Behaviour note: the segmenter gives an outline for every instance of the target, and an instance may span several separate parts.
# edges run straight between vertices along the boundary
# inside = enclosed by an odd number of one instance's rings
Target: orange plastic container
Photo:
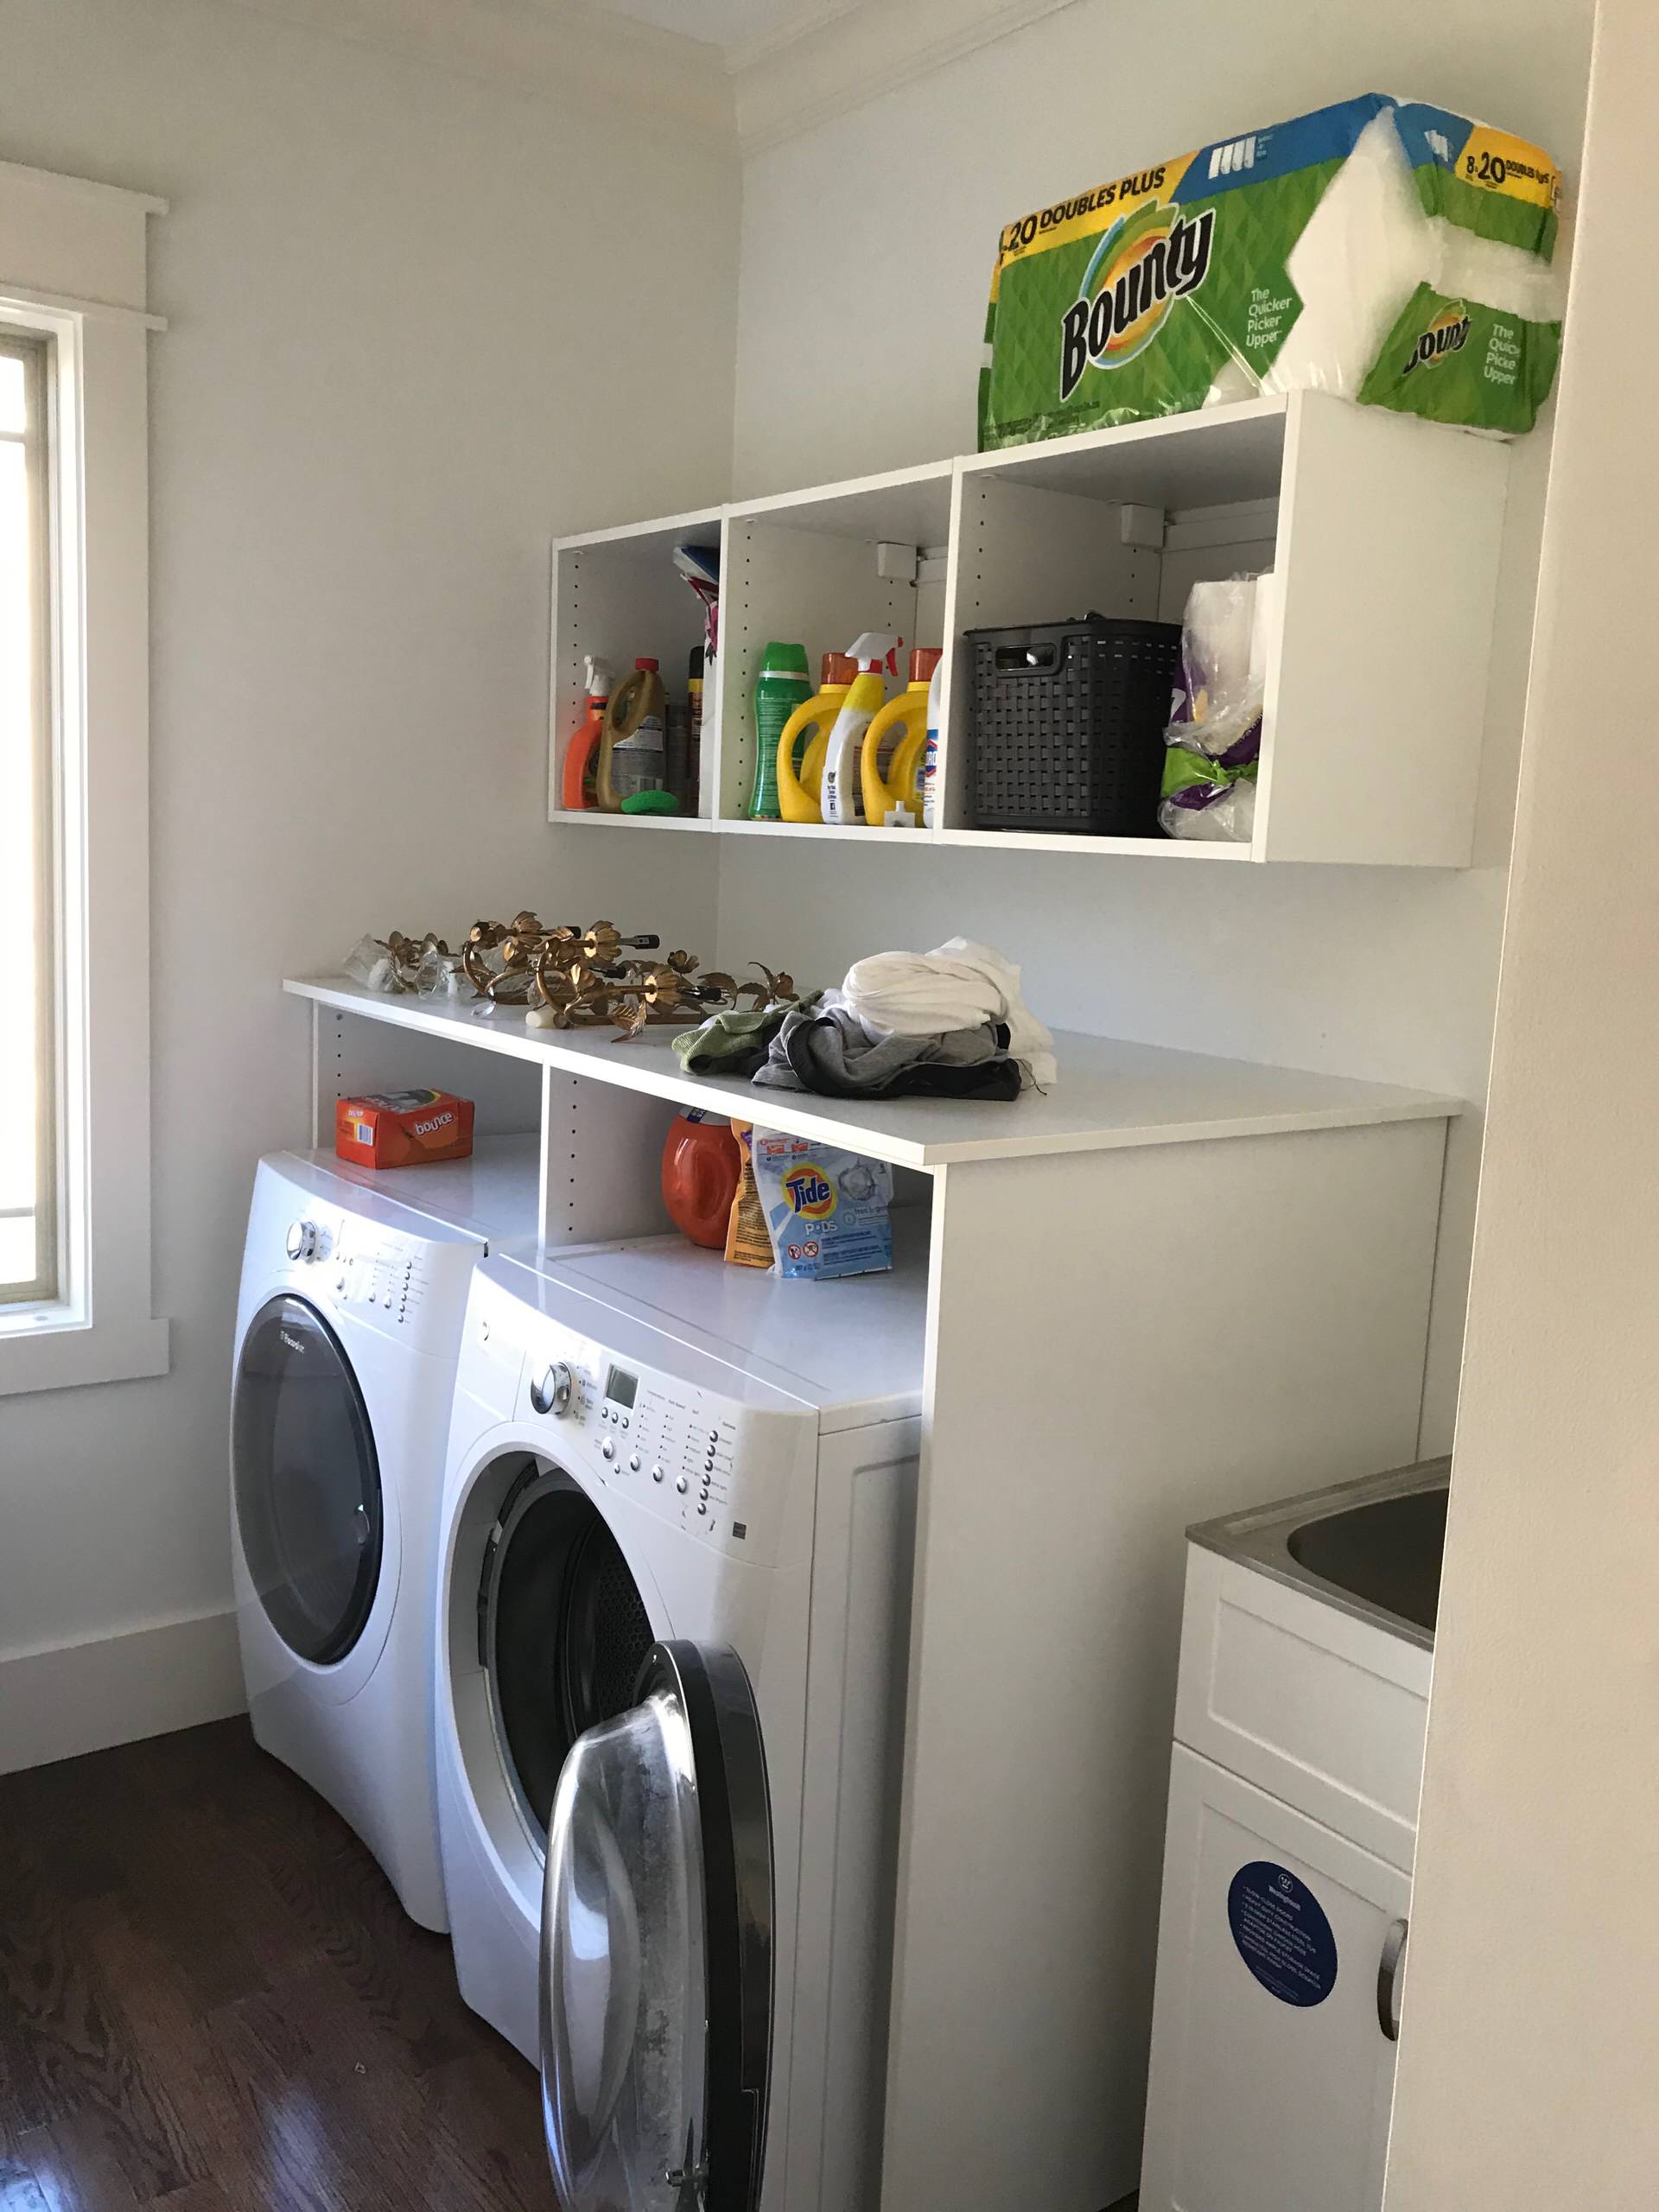
[[[731,1209],[741,1171],[741,1154],[727,1120],[707,1118],[696,1109],[677,1115],[669,1131],[662,1154],[661,1186],[664,1205],[676,1226],[693,1243],[709,1249],[724,1250]]]

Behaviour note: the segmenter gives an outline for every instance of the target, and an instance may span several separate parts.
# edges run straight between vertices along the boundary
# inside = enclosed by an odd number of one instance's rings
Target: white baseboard
[[[111,1637],[0,1657],[0,1774],[227,1717],[246,1708],[233,1612],[226,1611],[152,1625]]]

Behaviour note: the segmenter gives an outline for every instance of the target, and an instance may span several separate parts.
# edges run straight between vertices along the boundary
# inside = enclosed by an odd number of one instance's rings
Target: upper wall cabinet
[[[1509,455],[1502,444],[1319,394],[1300,392],[762,499],[555,545],[550,753],[553,819],[785,836],[855,836],[900,850],[925,843],[1157,856],[1183,862],[1281,861],[1461,867],[1471,854]],[[1262,753],[1253,841],[1248,845],[984,829],[975,823],[974,730],[963,632],[1100,613],[1178,621],[1194,581],[1273,569],[1268,627]],[[811,665],[868,629],[946,648],[935,823],[928,830],[751,823],[747,812],[755,768],[753,683],[769,639],[805,645]],[[597,652],[620,672],[650,652],[683,696],[687,652],[702,635],[699,604],[671,565],[677,543],[721,543],[721,656],[707,683],[698,811],[665,818],[565,812],[557,804],[564,751],[582,718],[582,656]]]

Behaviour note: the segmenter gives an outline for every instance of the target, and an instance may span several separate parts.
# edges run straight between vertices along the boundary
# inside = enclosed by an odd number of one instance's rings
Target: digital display
[[[606,1397],[627,1409],[634,1406],[638,1385],[635,1376],[613,1365],[608,1370],[606,1389]]]

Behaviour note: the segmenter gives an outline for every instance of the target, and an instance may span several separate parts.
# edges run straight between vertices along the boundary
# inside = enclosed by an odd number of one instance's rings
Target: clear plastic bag
[[[1185,840],[1249,842],[1253,833],[1255,783],[1259,762],[1265,668],[1265,618],[1274,584],[1273,572],[1194,583],[1183,616],[1182,677],[1173,696],[1159,821],[1167,836]]]

